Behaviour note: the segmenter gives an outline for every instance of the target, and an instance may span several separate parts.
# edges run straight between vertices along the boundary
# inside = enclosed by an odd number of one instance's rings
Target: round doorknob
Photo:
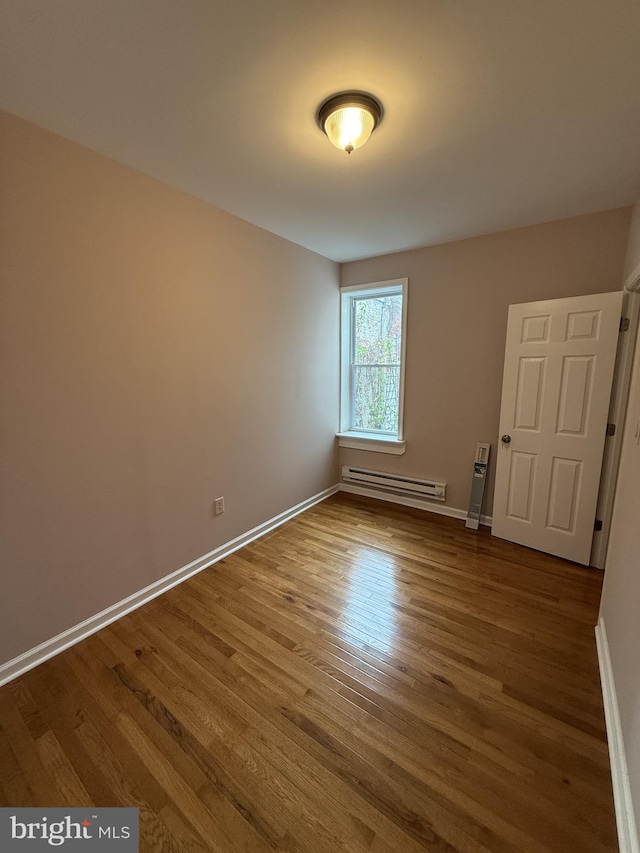
[[[509,444],[511,441],[511,436],[507,434],[506,434],[501,437],[501,442],[504,444]]]

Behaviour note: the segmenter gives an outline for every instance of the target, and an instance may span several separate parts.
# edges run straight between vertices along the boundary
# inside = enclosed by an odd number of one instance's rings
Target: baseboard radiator
[[[410,477],[346,466],[342,466],[342,479],[346,482],[354,483],[364,487],[404,494],[436,500],[445,501],[446,484],[423,480]]]

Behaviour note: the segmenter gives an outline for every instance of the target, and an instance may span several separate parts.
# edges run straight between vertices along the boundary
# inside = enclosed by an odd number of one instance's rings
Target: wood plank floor
[[[501,853],[595,853],[617,850],[608,757],[593,631],[601,588],[601,574],[465,529],[462,522],[349,495],[335,496],[0,690],[0,806],[139,806],[143,851],[156,851],[413,853],[420,850]]]

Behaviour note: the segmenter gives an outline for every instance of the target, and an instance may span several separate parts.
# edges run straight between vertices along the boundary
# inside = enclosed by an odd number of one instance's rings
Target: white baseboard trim
[[[270,532],[301,513],[339,491],[339,485],[335,485],[303,501],[166,576],[102,611],[0,666],[0,687],[120,618],[260,537]]]
[[[467,511],[439,504],[429,502],[408,496],[397,495],[390,493],[344,483],[340,483],[340,490],[346,492],[395,503],[406,506],[420,509],[430,512],[463,520],[467,519]],[[485,526],[492,526],[492,516],[480,515],[480,523]]]
[[[605,714],[612,778],[619,847],[620,853],[640,853],[637,829],[631,792],[616,691],[604,619],[600,618],[595,630]]]

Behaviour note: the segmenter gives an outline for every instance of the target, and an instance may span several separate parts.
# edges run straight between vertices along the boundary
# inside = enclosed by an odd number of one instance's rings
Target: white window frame
[[[408,285],[408,278],[403,278],[340,288],[341,298],[341,372],[340,395],[340,430],[338,434],[339,446],[400,455],[405,452],[406,444],[404,437],[404,402]],[[398,418],[398,434],[379,431],[366,431],[352,427],[352,410],[353,406],[352,391],[354,334],[354,313],[355,297],[361,298],[402,294],[402,320]]]

